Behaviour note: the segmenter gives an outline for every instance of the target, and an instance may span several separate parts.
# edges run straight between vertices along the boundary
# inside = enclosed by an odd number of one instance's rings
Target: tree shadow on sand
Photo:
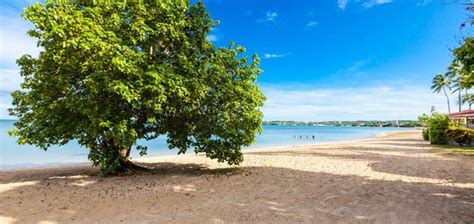
[[[368,161],[372,171],[390,174],[421,178],[429,178],[442,180],[455,183],[473,183],[474,163],[471,157],[459,155],[451,155],[444,153],[430,151],[430,145],[422,140],[416,139],[387,139],[387,141],[377,141],[362,145],[356,144],[325,147],[321,146],[308,147],[308,150],[286,150],[274,151],[246,152],[250,155],[265,156],[290,156],[307,157],[307,156],[349,161]]]
[[[220,222],[358,222],[363,223],[376,221],[409,223],[424,222],[428,223],[441,222],[467,222],[474,219],[474,189],[465,189],[422,183],[408,183],[400,181],[371,180],[364,177],[331,173],[311,172],[285,168],[255,167],[209,169],[201,164],[148,163],[143,165],[151,168],[151,172],[142,172],[132,175],[101,177],[97,175],[97,169],[83,166],[58,169],[0,173],[0,220],[9,221],[13,223],[38,223],[42,222],[61,223],[88,223],[101,222],[120,223],[160,222],[197,223]]]

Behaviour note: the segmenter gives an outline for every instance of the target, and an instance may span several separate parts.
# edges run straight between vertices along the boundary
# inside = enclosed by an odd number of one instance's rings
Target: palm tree
[[[463,68],[457,63],[453,63],[449,66],[448,71],[445,75],[448,79],[453,80],[454,84],[451,88],[456,88],[451,92],[453,93],[457,92],[458,94],[458,100],[459,112],[461,112],[462,106],[465,103],[462,99],[462,90],[465,89],[467,93],[466,83],[465,81],[462,77]]]
[[[454,93],[458,92],[458,100],[459,112],[461,112],[462,105],[465,103],[462,99],[463,95],[462,97],[462,93],[461,95],[463,89],[462,85],[463,86],[461,82],[460,77],[459,77],[453,80],[454,83],[455,84],[450,87],[455,89],[451,92]]]
[[[448,111],[449,114],[450,112],[450,105],[449,96],[447,95],[446,88],[451,89],[451,80],[449,76],[449,74],[437,74],[433,79],[432,85],[431,88],[435,93],[440,93],[442,89],[447,99]]]
[[[474,94],[472,93],[465,93],[467,94],[463,95],[462,99],[462,103],[464,104],[468,104],[469,106],[469,110],[471,110],[472,103],[473,105],[474,103]]]

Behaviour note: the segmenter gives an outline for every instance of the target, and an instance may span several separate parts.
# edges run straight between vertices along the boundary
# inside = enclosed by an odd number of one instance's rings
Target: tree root
[[[125,160],[127,161],[121,161],[121,167],[120,172],[139,172],[148,171],[151,170],[145,167],[141,166],[135,164],[129,160]]]

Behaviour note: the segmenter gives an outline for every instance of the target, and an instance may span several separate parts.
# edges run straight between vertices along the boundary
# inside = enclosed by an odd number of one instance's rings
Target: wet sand
[[[305,146],[272,148],[245,152],[245,162],[240,166],[229,166],[211,161],[200,155],[167,156],[141,159],[136,161],[152,170],[138,174],[110,177],[99,177],[97,169],[86,165],[58,168],[20,170],[0,172],[0,223],[226,223],[403,223],[474,223],[474,157],[458,155],[432,150],[430,145],[422,140],[420,131],[405,131],[389,134],[373,139]]]

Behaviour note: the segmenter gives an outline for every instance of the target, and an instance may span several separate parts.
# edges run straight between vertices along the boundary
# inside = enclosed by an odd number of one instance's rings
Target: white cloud
[[[348,3],[348,0],[338,0],[338,7],[343,10],[345,10],[346,7]]]
[[[208,41],[213,42],[217,41],[218,39],[218,37],[217,36],[213,34],[209,34],[206,38]]]
[[[269,53],[265,53],[263,57],[263,58],[267,59],[276,58],[281,58],[286,56],[286,54],[279,54]]]
[[[18,70],[4,69],[0,69],[0,95],[4,92],[10,92],[16,90],[20,88],[20,84],[23,80],[20,76]]]
[[[276,12],[269,11],[264,15],[266,16],[262,19],[259,19],[256,21],[261,22],[275,22],[276,18],[278,17],[278,13]]]
[[[8,65],[10,68],[15,66],[16,60],[24,54],[29,54],[33,56],[37,56],[40,50],[36,44],[36,40],[25,33],[31,28],[29,24],[17,15],[12,17],[2,15],[0,18],[0,63],[4,65]]]
[[[13,118],[8,115],[7,108],[11,107],[11,105],[12,99],[10,94],[14,91],[20,89],[20,84],[23,80],[19,74],[19,71],[15,70],[4,69],[0,69],[0,119],[8,119]]]
[[[435,106],[436,110],[440,112],[446,112],[446,102],[444,96],[433,94],[427,86],[372,86],[349,88],[317,88],[313,86],[304,84],[290,84],[278,86],[265,84],[261,86],[263,91],[268,98],[262,110],[264,114],[265,120],[299,120],[303,121],[330,120],[381,120],[404,119],[416,119],[418,115],[425,113],[429,113],[431,106]]]
[[[273,21],[277,18],[278,14],[275,12],[270,12],[270,11],[266,13],[266,20],[269,21]]]
[[[431,3],[433,1],[431,0],[423,0],[419,2],[418,1],[417,6],[425,6]]]
[[[315,21],[312,21],[308,22],[306,26],[307,26],[307,28],[311,29],[318,26],[319,24],[319,22]]]
[[[337,74],[345,76],[354,76],[361,75],[366,73],[367,72],[363,71],[363,68],[370,64],[370,60],[368,59],[364,60],[356,61],[347,68],[337,70]]]
[[[393,2],[393,0],[363,0],[365,1],[359,0],[338,0],[338,6],[341,10],[345,10],[348,4],[351,3],[358,4],[362,4],[362,7],[366,9],[369,8],[379,5],[385,4]],[[428,1],[430,0],[426,0]]]
[[[373,7],[377,5],[380,5],[390,3],[393,1],[391,0],[368,0],[370,1],[366,1],[363,5],[364,8],[369,8]]]
[[[12,91],[20,89],[20,84],[23,80],[19,74],[18,67],[16,64],[16,60],[25,54],[29,54],[35,57],[37,56],[40,50],[37,46],[36,39],[31,37],[26,34],[27,30],[31,29],[32,25],[20,17],[21,11],[9,10],[3,8],[2,15],[0,15],[0,119],[13,118],[8,115],[7,108],[11,107],[12,99],[10,95]],[[26,7],[27,3],[19,1],[17,7],[18,8]]]
[[[0,103],[0,119],[15,119],[15,117],[9,116],[8,112],[8,108],[12,107],[11,106],[11,104],[7,103]]]
[[[370,86],[350,88],[318,88],[314,85],[302,84],[291,84],[277,85],[261,84],[264,94],[268,97],[262,109],[265,120],[296,120],[300,121],[345,120],[382,120],[405,119],[416,119],[418,115],[425,113],[429,113],[431,106],[435,106],[436,110],[444,114],[447,109],[445,96],[438,94],[433,94],[428,86]],[[7,108],[11,107],[11,96],[5,92],[0,93],[0,119],[10,118],[7,113]],[[17,89],[16,84],[8,86],[1,86],[0,88],[11,90]],[[18,83],[22,80],[15,80],[11,83]],[[16,71],[6,71],[13,75]],[[4,71],[0,71],[3,78],[8,76],[3,76]]]

